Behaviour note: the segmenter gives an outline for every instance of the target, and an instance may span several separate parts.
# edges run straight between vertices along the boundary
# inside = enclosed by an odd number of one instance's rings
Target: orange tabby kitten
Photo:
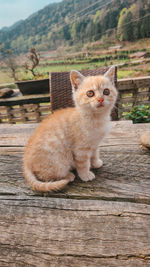
[[[73,98],[75,103],[75,107],[63,109],[56,111],[42,122],[30,139],[27,145],[24,156],[24,164],[23,169],[25,178],[33,190],[41,191],[45,192],[55,190],[60,190],[71,181],[75,180],[75,175],[70,171],[76,168],[79,176],[83,181],[89,181],[95,178],[94,172],[90,171],[90,167],[99,168],[104,164],[99,157],[98,145],[109,130],[110,114],[117,97],[117,92],[112,82],[114,74],[115,68],[113,65],[104,76],[91,76],[85,77],[77,71],[71,71],[70,77],[73,91]]]

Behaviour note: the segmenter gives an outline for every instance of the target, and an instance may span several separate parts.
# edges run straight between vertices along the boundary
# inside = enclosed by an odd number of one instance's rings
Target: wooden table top
[[[0,242],[0,266],[37,266],[80,267],[117,266],[121,267],[128,266],[150,266],[150,151],[142,149],[140,143],[140,135],[150,130],[150,124],[134,124],[130,121],[121,121],[119,122],[112,122],[112,129],[111,133],[100,146],[100,151],[104,164],[102,168],[94,171],[96,175],[96,179],[90,182],[85,183],[77,177],[73,183],[71,183],[61,192],[45,194],[45,195],[33,192],[25,182],[22,175],[22,158],[24,147],[28,138],[38,124],[6,125],[0,124]]]

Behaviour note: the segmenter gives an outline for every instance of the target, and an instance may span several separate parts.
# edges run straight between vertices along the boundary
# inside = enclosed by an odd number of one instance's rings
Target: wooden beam
[[[28,104],[32,103],[31,104],[43,103],[50,102],[50,98],[49,94],[41,94],[39,95],[32,95],[16,97],[4,99],[0,99],[0,106],[10,106],[15,105],[13,106],[17,105]]]
[[[150,212],[149,206],[125,202],[112,202],[89,200],[82,200],[52,198],[22,197],[17,199],[12,196],[10,197],[3,196],[0,200],[0,211],[1,217],[0,224],[1,228],[0,255],[0,262],[1,266],[37,266],[97,266],[149,266],[149,247],[148,238],[150,226],[150,222],[149,218]]]

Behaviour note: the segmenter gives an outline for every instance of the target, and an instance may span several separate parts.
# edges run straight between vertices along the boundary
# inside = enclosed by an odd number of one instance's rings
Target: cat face
[[[72,71],[71,74],[71,81],[73,89],[73,96],[76,106],[82,109],[86,109],[97,112],[102,112],[107,109],[112,109],[115,103],[117,96],[117,91],[112,82],[113,80],[114,75],[115,67],[111,67],[108,71],[104,76],[92,76],[84,77],[83,75],[76,71]]]

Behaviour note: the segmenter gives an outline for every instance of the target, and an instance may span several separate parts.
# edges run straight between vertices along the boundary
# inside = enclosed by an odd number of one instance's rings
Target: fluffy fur
[[[115,69],[113,65],[104,76],[91,76],[85,77],[76,71],[71,71],[70,77],[73,90],[73,98],[75,102],[75,107],[58,110],[44,120],[35,131],[28,143],[24,154],[23,167],[24,177],[30,185],[33,190],[41,191],[43,192],[59,190],[66,186],[69,182],[74,180],[75,176],[71,171],[76,167],[79,177],[84,181],[94,180],[95,176],[91,170],[90,172],[90,167],[97,168],[101,167],[103,163],[99,156],[98,146],[109,130],[110,114],[117,97],[117,92],[112,82]],[[109,90],[109,95],[103,93]],[[91,94],[95,94],[92,97]]]

